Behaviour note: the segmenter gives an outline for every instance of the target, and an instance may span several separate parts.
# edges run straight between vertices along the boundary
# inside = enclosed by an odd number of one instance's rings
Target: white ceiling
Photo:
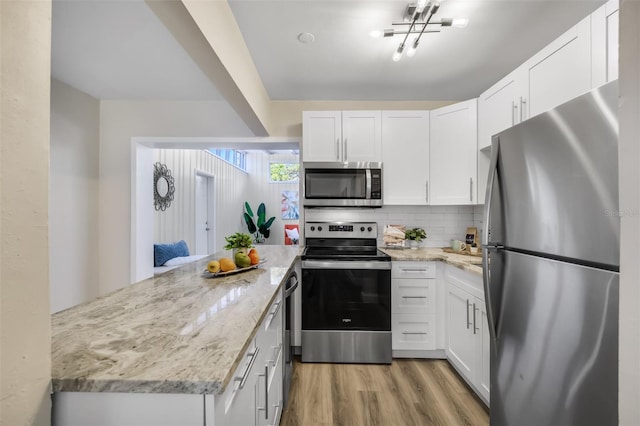
[[[371,30],[389,28],[392,21],[400,20],[408,2],[395,0],[228,0],[262,80],[271,98],[277,100],[458,100],[475,97],[600,5],[603,0],[444,0],[436,18],[465,16],[471,20],[466,29],[446,28],[440,33],[424,35],[415,57],[393,62],[390,58],[401,38],[373,39],[368,34]],[[100,99],[221,99],[221,95],[142,0],[53,0],[52,72],[54,77]],[[296,36],[302,32],[312,32],[317,39],[311,44],[300,44]]]

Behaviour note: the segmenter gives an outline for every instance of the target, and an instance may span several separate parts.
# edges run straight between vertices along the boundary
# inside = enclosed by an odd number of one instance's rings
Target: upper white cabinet
[[[304,111],[303,116],[303,148],[302,153],[303,161],[382,161],[381,132],[381,111]]]
[[[594,12],[591,16],[591,35],[592,43],[591,47],[592,67],[592,87],[596,87],[618,78],[619,26],[619,4],[618,0],[611,0]]]
[[[522,118],[522,107],[527,86],[526,75],[524,68],[520,68],[505,77],[483,93],[478,97],[478,146],[480,150],[491,145],[491,139],[493,135],[510,127],[520,122]]]
[[[477,99],[468,100],[431,111],[430,152],[430,179],[428,185],[428,197],[431,205],[457,205],[472,204],[476,201],[477,169]]]
[[[528,118],[549,110],[591,89],[591,37],[590,33],[591,17],[588,16],[544,48],[524,64],[528,81],[528,93],[524,93],[523,104],[520,110],[524,118]]]
[[[384,205],[427,205],[427,187],[429,176],[429,111],[382,111],[382,149],[384,176],[383,183]]]

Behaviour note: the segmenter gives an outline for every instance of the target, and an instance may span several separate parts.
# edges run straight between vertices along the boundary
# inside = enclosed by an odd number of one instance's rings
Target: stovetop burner
[[[320,260],[369,260],[390,261],[390,256],[377,249],[377,224],[373,222],[307,222],[305,226],[305,243],[306,247],[302,255],[303,260],[315,259]]]

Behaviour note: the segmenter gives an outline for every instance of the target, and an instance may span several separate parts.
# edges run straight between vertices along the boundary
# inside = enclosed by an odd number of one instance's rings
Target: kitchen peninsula
[[[228,255],[222,252],[129,286],[95,300],[52,315],[52,383],[54,395],[54,424],[75,424],[66,416],[75,411],[88,411],[88,415],[100,416],[113,410],[127,410],[121,403],[126,398],[139,412],[146,403],[149,418],[140,413],[129,419],[131,424],[149,419],[151,424],[170,424],[171,419],[161,413],[176,402],[185,401],[184,412],[193,413],[194,419],[179,419],[182,424],[213,424],[213,403],[206,407],[207,395],[212,400],[224,393],[227,407],[233,402],[226,399],[226,389],[235,387],[234,372],[239,369],[243,370],[247,360],[246,352],[256,355],[261,325],[274,317],[282,302],[282,289],[285,279],[294,266],[299,250],[297,246],[259,246],[260,255],[266,262],[256,269],[220,278],[211,278],[205,271],[208,260]],[[275,350],[267,340],[260,356],[266,356]],[[117,424],[128,420],[114,419],[99,424]],[[115,402],[106,402],[109,394]],[[222,413],[215,412],[215,419]]]

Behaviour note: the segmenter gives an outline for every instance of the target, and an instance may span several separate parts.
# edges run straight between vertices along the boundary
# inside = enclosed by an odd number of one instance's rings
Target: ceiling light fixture
[[[453,27],[463,28],[467,26],[469,20],[466,18],[443,18],[439,21],[433,22],[431,21],[434,15],[438,12],[440,5],[440,1],[436,0],[420,0],[416,3],[407,4],[402,22],[392,22],[392,26],[409,26],[406,30],[387,29],[383,30],[375,30],[370,32],[371,37],[392,37],[396,35],[404,35],[403,39],[396,50],[393,54],[392,59],[396,62],[400,60],[404,51],[409,35],[414,34],[418,35],[414,39],[411,45],[407,50],[406,57],[414,57],[421,38],[424,33],[440,32],[440,29],[428,29],[429,25],[444,27]]]

